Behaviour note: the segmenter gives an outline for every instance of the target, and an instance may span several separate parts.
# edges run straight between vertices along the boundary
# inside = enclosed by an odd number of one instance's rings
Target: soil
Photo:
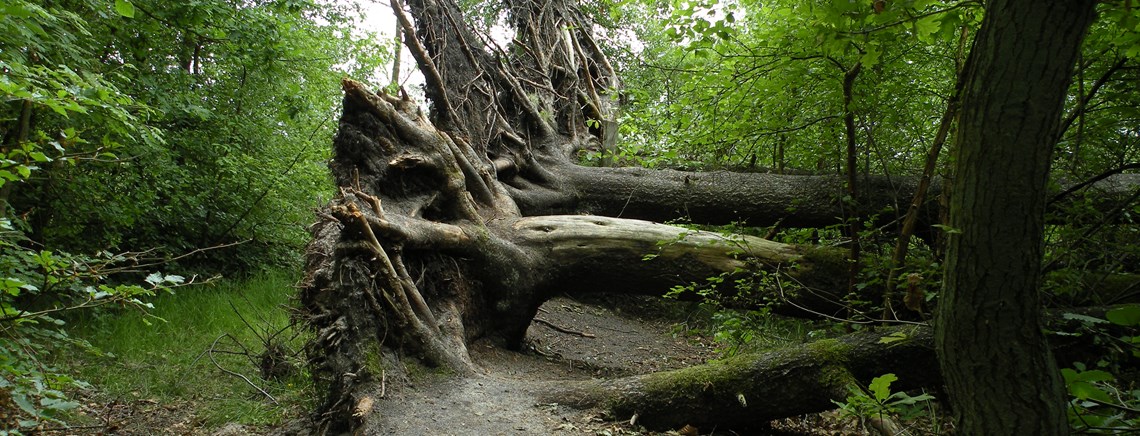
[[[430,377],[400,388],[377,407],[378,413],[389,418],[371,419],[367,434],[495,435],[574,434],[630,434],[629,417],[607,417],[596,411],[578,411],[558,404],[540,403],[536,398],[545,391],[567,381],[673,369],[700,363],[715,356],[711,343],[699,336],[673,335],[673,323],[657,319],[636,318],[628,313],[640,299],[634,298],[576,300],[560,296],[545,303],[527,333],[527,352],[519,353],[477,343],[469,349],[474,359],[483,369],[484,373],[472,378]]]
[[[364,433],[372,435],[674,435],[738,434],[688,426],[665,433],[651,432],[631,422],[631,416],[608,416],[599,410],[579,410],[555,403],[543,403],[538,400],[545,391],[569,381],[618,376],[681,368],[702,363],[718,356],[711,339],[696,333],[700,329],[689,329],[695,309],[692,305],[639,296],[598,295],[575,299],[561,297],[550,300],[542,306],[527,335],[527,351],[521,353],[477,343],[469,350],[484,372],[474,377],[460,378],[443,375],[425,375],[402,386],[388,387],[385,397],[375,408]],[[802,417],[774,423],[770,434],[793,435],[830,435],[863,434],[855,425],[826,414]]]
[[[703,363],[718,356],[713,341],[702,333],[699,311],[695,305],[639,296],[603,295],[577,298],[557,297],[544,304],[528,331],[525,350],[519,353],[477,342],[469,350],[483,373],[470,377],[460,377],[423,370],[410,370],[411,378],[387,381],[361,434],[372,435],[728,435],[743,434],[721,429],[684,427],[662,433],[646,431],[628,416],[609,416],[599,410],[581,410],[538,400],[542,393],[569,381],[636,374],[680,368]],[[306,434],[302,412],[286,427],[271,428],[231,424],[218,429],[204,429],[194,415],[195,404],[158,404],[150,400],[104,402],[92,397],[80,413],[101,421],[98,425],[44,434],[201,435]],[[775,421],[767,435],[866,435],[856,421],[838,417],[834,412]]]

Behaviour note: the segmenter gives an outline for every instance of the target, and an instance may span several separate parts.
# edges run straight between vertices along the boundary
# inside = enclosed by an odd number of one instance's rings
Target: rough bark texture
[[[1041,329],[1039,299],[1047,177],[1070,72],[1083,35],[1092,19],[1094,0],[1061,1],[1046,3],[1022,0],[987,1],[985,18],[966,66],[957,146],[956,179],[950,210],[950,226],[962,232],[950,236],[945,279],[938,311],[937,342],[941,366],[960,431],[964,434],[1068,434],[1064,388]]]
[[[702,428],[728,428],[738,431],[764,427],[770,420],[833,409],[835,401],[845,402],[854,390],[862,389],[875,377],[890,373],[900,378],[890,386],[894,392],[924,388],[943,401],[942,380],[935,351],[934,328],[924,325],[900,325],[861,331],[838,337],[766,352],[740,355],[702,366],[602,381],[579,382],[549,393],[543,400],[580,407],[603,407],[622,420],[636,415],[639,423],[654,429],[677,428],[687,424]],[[1103,319],[1107,311],[1124,306],[1096,306],[1073,310],[1052,310],[1041,313],[1049,331],[1058,332],[1051,343],[1056,363],[1063,365],[1100,359],[1113,345],[1097,345],[1079,336],[1063,333],[1081,330],[1081,322],[1065,316],[1074,313]]]
[[[771,420],[832,409],[835,401],[845,401],[852,389],[859,390],[875,377],[892,372],[900,379],[891,389],[898,391],[939,385],[939,377],[933,346],[933,333],[929,327],[905,326],[875,331],[867,331],[760,354],[745,354],[695,367],[605,381],[581,383],[550,394],[548,400],[581,407],[604,407],[623,420],[636,415],[637,421],[656,429],[677,428],[687,424],[702,428],[718,427],[739,430],[762,428]],[[893,334],[907,338],[890,344],[880,343],[880,338]]]

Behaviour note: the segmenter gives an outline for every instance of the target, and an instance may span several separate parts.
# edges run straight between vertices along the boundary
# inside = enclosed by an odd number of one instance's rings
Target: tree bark
[[[964,434],[1068,434],[1064,387],[1041,329],[1039,297],[1047,178],[1072,64],[1093,14],[1094,0],[1057,1],[1047,4],[1022,0],[995,0],[986,3],[986,15],[966,65],[957,149],[955,186],[950,206],[950,226],[958,232],[949,236],[945,279],[937,314],[937,343],[939,358],[958,428]]]
[[[744,354],[694,367],[610,380],[581,382],[551,393],[542,400],[579,407],[603,407],[622,420],[636,415],[637,422],[653,429],[675,429],[687,424],[700,428],[729,428],[737,431],[762,428],[775,419],[835,409],[834,401],[845,401],[853,390],[858,391],[875,377],[891,372],[900,378],[891,391],[901,391],[939,385],[939,376],[933,346],[933,333],[929,327],[900,326],[881,330],[870,330],[760,354]],[[904,339],[888,344],[881,343],[880,339],[893,333]]]
[[[870,329],[837,337],[760,353],[743,354],[693,367],[608,380],[595,380],[571,383],[550,392],[540,400],[583,408],[598,407],[623,420],[635,415],[639,423],[653,429],[675,429],[687,424],[702,428],[725,428],[739,431],[760,428],[771,420],[834,409],[834,402],[846,402],[850,395],[863,389],[873,378],[889,373],[899,377],[891,386],[891,392],[925,389],[939,400],[943,400],[942,379],[935,350],[934,329],[927,325],[897,325]],[[1078,335],[1058,333],[1051,344],[1057,364],[1069,365],[1076,361],[1085,362],[1101,358],[1112,345],[1097,345]],[[1081,321],[1068,319],[1065,315],[1072,313],[1103,319],[1107,311],[1121,306],[1097,306],[1074,310],[1054,310],[1042,312],[1041,318],[1053,332],[1072,332],[1081,330]]]

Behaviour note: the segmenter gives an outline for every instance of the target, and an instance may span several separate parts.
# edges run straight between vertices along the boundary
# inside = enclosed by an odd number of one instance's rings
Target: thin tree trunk
[[[393,57],[393,64],[390,82],[390,86],[393,90],[400,86],[399,78],[400,80],[401,58],[403,44],[402,40],[403,36],[403,28],[399,23],[395,23],[395,49]]]
[[[906,266],[906,259],[911,238],[915,233],[919,219],[920,211],[926,201],[926,194],[934,177],[939,156],[955,121],[959,105],[962,65],[962,60],[968,36],[968,28],[962,27],[960,35],[958,50],[957,86],[948,100],[935,137],[927,156],[914,196],[907,209],[891,259],[886,285],[884,301],[885,310],[884,319],[897,314],[892,306],[893,297],[899,294],[895,291],[897,275]],[[918,303],[906,305],[913,311]]]
[[[854,84],[862,68],[861,61],[845,72],[843,82],[843,100],[846,147],[846,186],[850,213],[845,216],[851,240],[848,275],[848,293],[855,292],[861,260],[861,248],[862,216],[859,212],[859,191],[857,181],[858,177],[856,127],[852,106]]]
[[[5,155],[16,147],[21,143],[28,140],[31,132],[31,126],[33,111],[33,105],[31,100],[22,100],[20,103],[20,114],[17,120],[14,135],[5,139],[2,150]],[[0,218],[6,218],[8,215],[8,204],[14,190],[15,182],[11,181],[6,181],[0,189]]]

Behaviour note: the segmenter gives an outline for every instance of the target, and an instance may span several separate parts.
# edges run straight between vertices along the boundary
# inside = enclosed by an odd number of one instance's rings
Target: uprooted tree
[[[843,252],[784,244],[749,236],[728,236],[654,223],[683,216],[700,223],[746,222],[753,225],[821,226],[847,216],[843,180],[836,177],[591,167],[577,165],[579,151],[612,148],[619,81],[614,70],[590,34],[591,26],[569,0],[513,2],[508,18],[516,34],[508,49],[500,48],[466,25],[459,8],[449,0],[409,0],[406,6],[392,2],[408,48],[424,73],[430,116],[407,97],[374,92],[346,78],[344,108],[330,166],[341,194],[320,210],[321,220],[313,226],[301,299],[316,338],[310,343],[314,375],[327,391],[319,410],[324,431],[348,431],[365,418],[377,377],[365,363],[394,351],[461,374],[477,371],[466,348],[476,338],[517,349],[540,304],[555,294],[581,292],[655,292],[720,274],[764,269],[780,273],[766,291],[816,312],[841,311],[840,296],[847,291],[847,263]],[[907,332],[914,340],[904,347],[882,347],[873,335],[855,336],[797,352],[590,387],[565,393],[565,400],[629,411],[653,409],[641,422],[662,426],[705,419],[742,425],[831,407],[829,393],[840,393],[849,381],[907,369],[889,366],[897,361],[924,362],[910,380],[936,381],[929,330]],[[739,395],[752,396],[765,386],[780,386],[782,406],[769,414],[737,413],[734,418],[690,408],[687,416],[677,405],[704,401],[711,410],[735,411],[717,405],[741,403]],[[912,198],[916,183],[871,179],[863,182],[860,204],[897,210]],[[656,392],[684,391],[696,379],[698,393],[668,397],[671,407]],[[718,382],[754,390],[742,393]],[[840,364],[859,362],[857,370]]]

